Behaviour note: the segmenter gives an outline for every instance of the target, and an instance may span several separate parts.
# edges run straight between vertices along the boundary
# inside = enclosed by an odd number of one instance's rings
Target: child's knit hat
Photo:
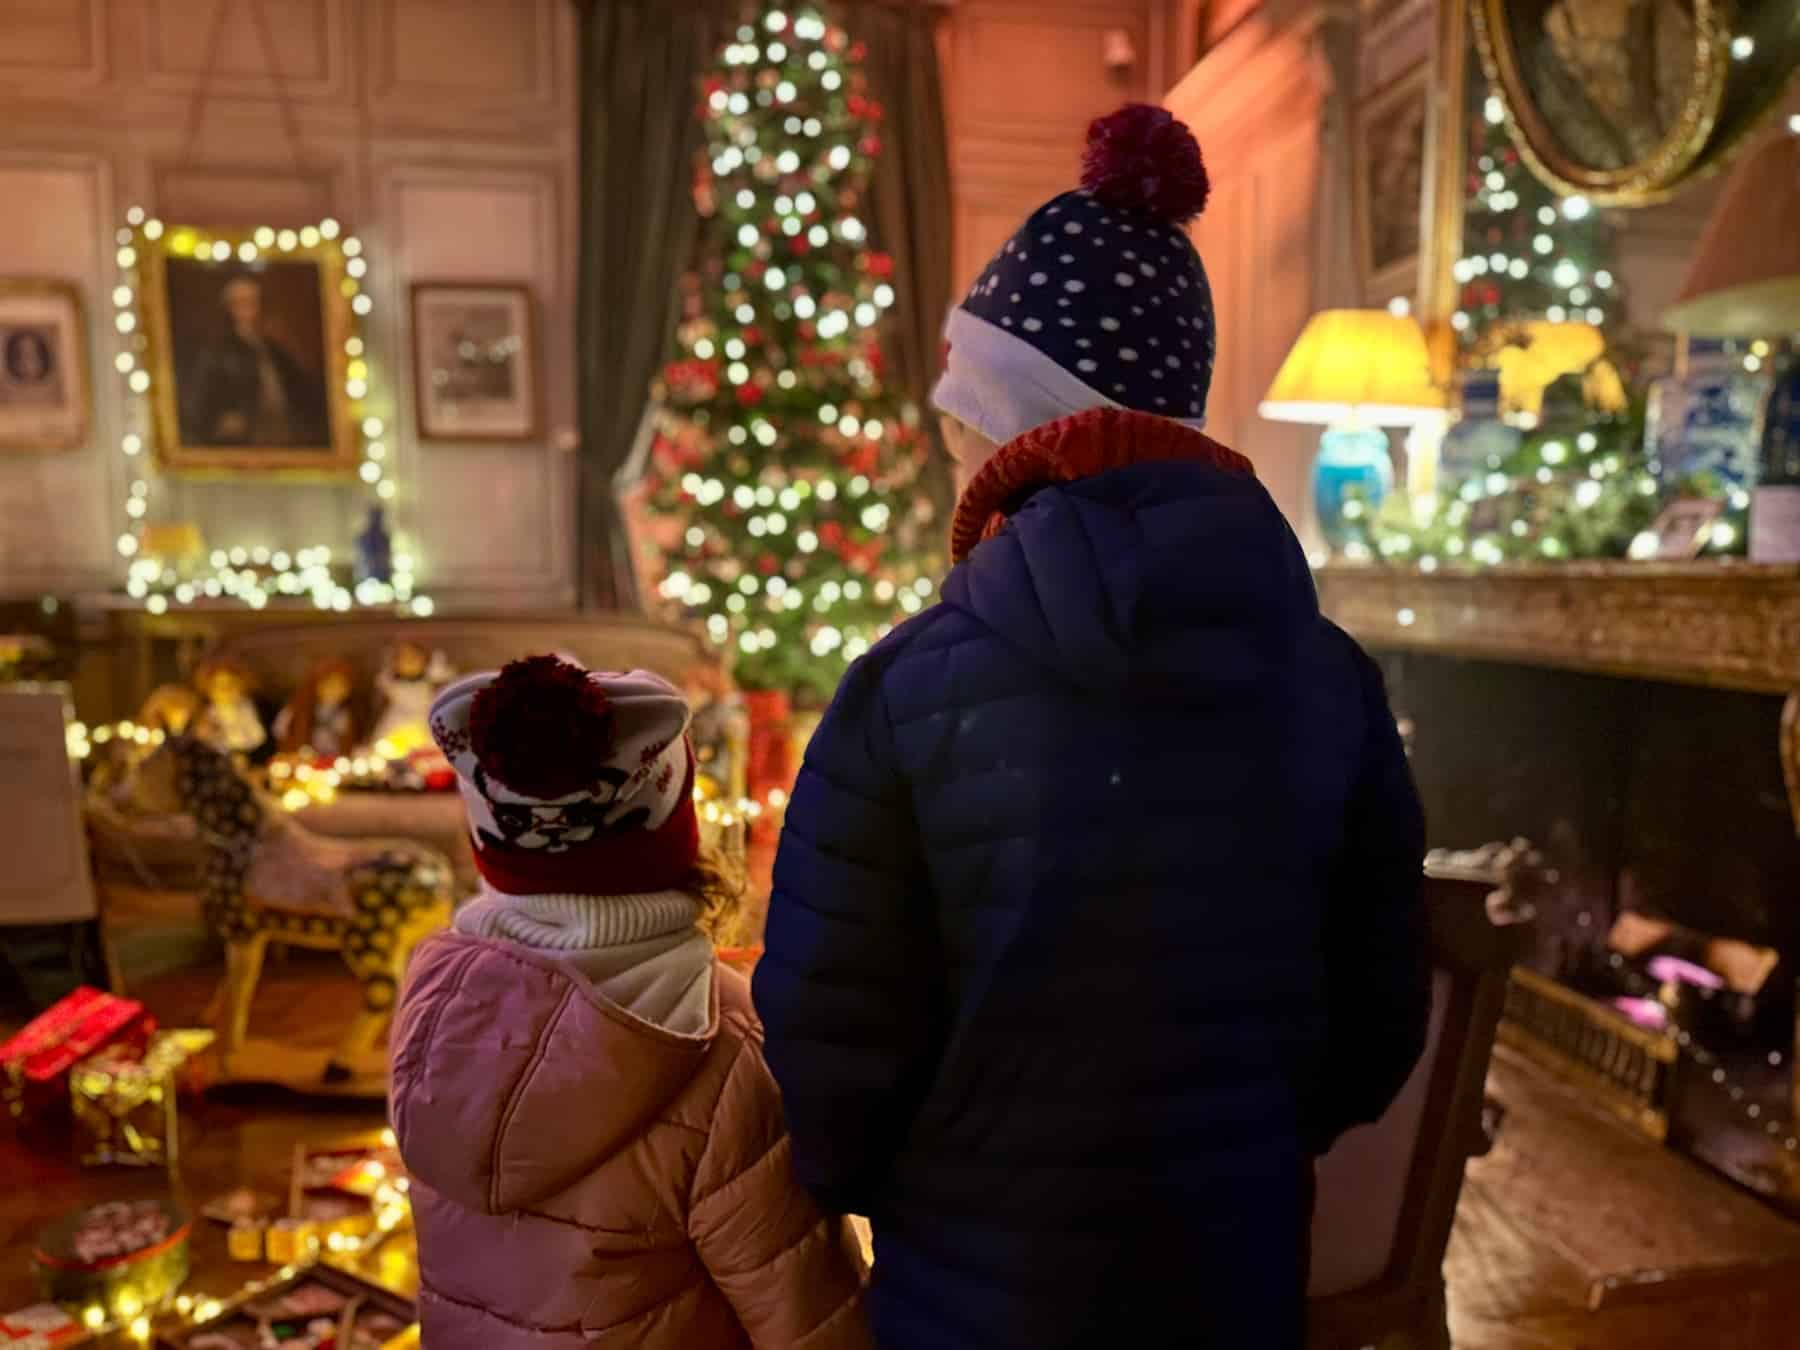
[[[1121,406],[1203,427],[1215,353],[1215,327],[1209,284],[1184,227],[1204,209],[1210,186],[1198,145],[1188,128],[1162,107],[1130,105],[1090,125],[1080,189],[1057,196],[1034,213],[996,256],[946,322],[946,368],[933,393],[934,405],[1001,445],[1038,426],[1096,406]]]
[[[491,888],[510,896],[643,894],[679,888],[687,880],[698,854],[698,828],[693,799],[694,758],[686,737],[689,709],[679,690],[658,676],[641,670],[625,674],[591,672],[556,656],[536,656],[455,682],[438,696],[431,709],[430,732],[456,771],[469,821],[477,869]]]

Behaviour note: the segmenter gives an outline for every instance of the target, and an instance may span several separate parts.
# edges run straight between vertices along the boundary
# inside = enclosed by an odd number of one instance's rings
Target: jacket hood
[[[469,1210],[493,1214],[524,1208],[566,1188],[637,1138],[689,1082],[705,1057],[719,1022],[716,989],[708,1034],[686,1037],[639,1020],[594,992],[578,977],[549,959],[510,944],[450,932],[427,940],[414,953],[405,1000],[396,1019],[390,1091],[394,1124],[404,1164],[419,1181]]]
[[[1002,448],[973,481],[958,508],[954,549],[964,559],[946,579],[942,597],[1041,665],[1085,689],[1160,692],[1254,684],[1274,668],[1290,664],[1303,637],[1317,628],[1319,609],[1310,569],[1291,529],[1242,456],[1171,420],[1118,409],[1096,409],[1037,429]]]

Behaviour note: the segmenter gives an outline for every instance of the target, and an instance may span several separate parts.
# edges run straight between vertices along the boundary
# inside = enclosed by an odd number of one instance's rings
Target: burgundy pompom
[[[477,692],[470,709],[469,728],[472,749],[485,772],[514,793],[547,801],[567,796],[591,786],[611,749],[611,709],[604,691],[581,668],[545,654],[507,664],[492,683]]]
[[[1189,129],[1166,109],[1147,104],[1129,104],[1112,114],[1095,120],[1090,126],[1083,161],[1082,186],[1109,205],[1143,211],[1177,225],[1185,224],[1203,212],[1211,189],[1199,146]]]

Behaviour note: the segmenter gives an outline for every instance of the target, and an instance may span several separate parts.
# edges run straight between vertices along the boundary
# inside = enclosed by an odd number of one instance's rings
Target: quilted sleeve
[[[933,901],[926,880],[908,786],[895,767],[894,732],[881,696],[882,648],[850,670],[810,745],[789,806],[775,867],[763,956],[753,980],[755,1004],[766,1029],[766,1058],[780,1086],[793,1142],[796,1175],[828,1213],[866,1213],[934,1075],[939,1041],[939,971]]]
[[[865,1270],[859,1246],[845,1219],[823,1216],[795,1179],[777,1089],[753,1042],[746,1042],[727,1077],[697,1171],[689,1214],[689,1232],[707,1272],[730,1304],[752,1345],[761,1350],[866,1350],[872,1346],[861,1303]]]
[[[1359,682],[1364,730],[1359,763],[1347,807],[1345,845],[1333,869],[1325,923],[1329,1032],[1324,1083],[1320,1084],[1313,1145],[1320,1154],[1346,1129],[1378,1119],[1404,1085],[1424,1048],[1430,1009],[1429,925],[1423,896],[1424,816],[1378,667],[1347,639]]]

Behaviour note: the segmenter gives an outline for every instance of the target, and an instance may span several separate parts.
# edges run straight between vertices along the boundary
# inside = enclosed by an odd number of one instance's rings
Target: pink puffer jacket
[[[706,1349],[751,1346],[834,1350],[869,1346],[859,1298],[864,1274],[860,1252],[844,1224],[823,1217],[794,1182],[777,1091],[761,1057],[761,1035],[742,976],[715,965],[711,1030],[688,1037],[648,1024],[612,1004],[558,963],[514,944],[449,933],[427,940],[415,953],[395,1028],[391,1090],[394,1122],[409,1172],[420,1245],[423,1350]]]

